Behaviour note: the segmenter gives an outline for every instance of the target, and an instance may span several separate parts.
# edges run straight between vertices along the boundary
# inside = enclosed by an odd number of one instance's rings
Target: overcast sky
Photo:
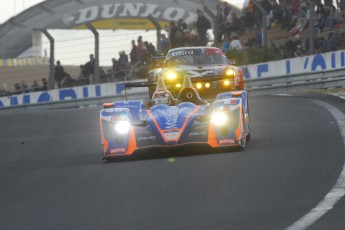
[[[56,60],[61,60],[63,64],[78,65],[86,61],[90,53],[93,53],[94,49],[94,39],[92,34],[88,31],[64,31],[54,30],[50,32],[55,39],[55,47],[56,51],[55,56]],[[128,41],[128,37],[135,39],[140,34],[148,41],[156,45],[156,33],[151,31],[132,31],[128,32],[106,31],[100,31],[102,38],[102,45],[106,48],[100,50],[100,64],[104,66],[112,64],[109,62],[113,57],[118,58],[118,52],[123,49],[127,54],[130,52],[131,46],[130,41]],[[10,18],[39,3],[45,0],[1,0],[0,17],[0,24],[5,22]],[[49,53],[49,42],[44,35],[43,37],[42,46],[42,50],[47,50]],[[236,5],[240,7],[243,5],[243,0],[226,0],[235,5],[235,2],[239,2]],[[66,41],[66,34],[68,34],[69,41]],[[80,46],[80,44],[81,39],[84,45]],[[109,2],[113,2],[116,0],[109,0]],[[150,1],[148,0],[137,0],[140,1]]]
[[[40,2],[42,2],[42,0],[1,0],[0,15],[0,23],[4,22],[15,15],[32,6]],[[226,0],[229,2],[238,6],[242,6],[244,0]]]
[[[0,17],[0,23],[2,23],[4,22],[15,15],[28,8],[40,2],[42,2],[42,0],[1,0]]]

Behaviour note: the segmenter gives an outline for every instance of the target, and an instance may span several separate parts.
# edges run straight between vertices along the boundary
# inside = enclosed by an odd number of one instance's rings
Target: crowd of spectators
[[[136,40],[131,40],[131,49],[129,55],[123,50],[118,53],[118,58],[112,57],[111,62],[111,68],[105,71],[100,66],[100,83],[122,81],[124,77],[145,78],[152,62],[151,57],[155,55],[165,55],[169,49],[184,46],[204,46],[208,44],[208,33],[210,29],[216,30],[218,44],[225,52],[234,49],[240,51],[253,46],[261,49],[262,33],[262,14],[252,1],[249,1],[241,16],[226,2],[216,6],[216,22],[212,28],[211,23],[202,10],[196,9],[197,19],[194,23],[188,24],[181,18],[176,21],[170,21],[169,28],[165,28],[168,34],[162,33],[160,39],[161,52],[157,53],[156,47],[151,42],[143,41],[143,37],[139,36]],[[279,28],[282,33],[288,35],[284,41],[268,41],[276,53],[283,58],[302,56],[307,54],[309,42],[305,33],[310,21],[310,7],[307,0],[272,0],[261,0],[260,2],[267,13],[267,23],[268,31],[272,28]],[[316,52],[328,52],[345,47],[345,38],[344,33],[341,29],[345,16],[345,0],[336,0],[336,7],[331,0],[317,0],[315,8],[314,19],[315,39],[314,44]],[[56,61],[55,72],[55,83],[57,88],[91,84],[95,82],[95,56],[91,54],[88,61],[80,66],[80,74],[75,79],[65,71],[60,61]],[[47,90],[47,80],[43,77],[41,85],[35,80],[30,87],[24,80],[14,85],[15,93],[24,93]],[[10,93],[0,87],[0,96]]]
[[[14,84],[14,90],[9,90],[7,84],[2,84],[0,87],[0,97],[5,96],[9,96],[19,94],[29,93],[33,92],[44,91],[48,90],[48,83],[46,78],[42,78],[41,80],[41,84],[39,84],[37,80],[34,80],[31,85],[31,86],[28,85],[25,80],[21,80],[21,81]]]
[[[269,43],[275,52],[283,58],[286,58],[305,55],[309,47],[308,36],[305,32],[310,20],[310,7],[308,1],[304,0],[262,0],[259,1],[264,9],[267,13],[267,28],[281,28],[281,34],[287,35],[282,42],[271,41]],[[225,2],[223,6],[217,5],[217,24],[219,24],[219,35],[218,40],[222,42],[221,48],[225,51],[232,49],[241,50],[240,46],[249,47],[255,46],[261,49],[262,39],[262,13],[251,0],[244,10],[243,15],[239,18],[235,11]],[[341,24],[343,23],[345,15],[345,0],[337,0],[337,6],[333,5],[333,1],[328,0],[322,1],[320,0],[316,2],[313,26],[317,35],[315,39],[315,52],[327,52],[336,50],[345,46],[344,33],[341,29]],[[245,39],[238,41],[239,35],[244,35]]]

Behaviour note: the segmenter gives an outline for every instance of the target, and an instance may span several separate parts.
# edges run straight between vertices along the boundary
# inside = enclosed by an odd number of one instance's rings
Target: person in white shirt
[[[243,46],[241,44],[238,36],[237,35],[233,35],[231,36],[232,40],[230,43],[229,48],[231,49],[235,49],[240,51],[243,50]]]

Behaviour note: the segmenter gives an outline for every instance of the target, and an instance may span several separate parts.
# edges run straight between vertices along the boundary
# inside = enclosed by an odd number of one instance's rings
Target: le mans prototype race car
[[[171,147],[183,145],[204,144],[215,148],[219,147],[234,146],[244,148],[251,135],[248,102],[246,91],[230,91],[221,93],[216,96],[216,100],[210,103],[202,99],[199,95],[198,91],[195,89],[189,76],[185,76],[182,87],[176,99],[172,95],[166,86],[163,78],[159,78],[154,92],[149,103],[149,108],[145,108],[144,102],[139,100],[119,101],[104,104],[104,108],[100,112],[100,123],[103,148],[102,159],[109,159],[120,156],[130,155],[138,150],[156,147]]]

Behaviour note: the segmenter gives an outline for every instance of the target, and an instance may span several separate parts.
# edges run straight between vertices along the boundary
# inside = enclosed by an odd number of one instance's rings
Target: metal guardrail
[[[293,92],[314,89],[329,89],[345,87],[345,67],[344,69],[340,69],[307,73],[294,74],[274,77],[265,77],[245,80],[245,87],[250,95],[257,95],[281,93]],[[33,104],[19,105],[1,108],[1,112],[8,110],[14,111],[18,110],[37,109],[50,109],[78,107],[93,105],[101,105],[102,103],[117,100],[125,100],[125,94],[111,96],[88,98],[74,100],[70,100],[51,102]],[[148,92],[144,91],[132,92],[127,95],[129,99],[139,99],[148,100]]]
[[[303,73],[287,75],[282,76],[251,79],[245,80],[245,87],[248,92],[252,95],[267,94],[279,93],[294,92],[303,90],[316,89],[330,89],[344,87],[345,85],[345,68],[343,69],[338,69],[334,70],[322,71],[310,73]]]
[[[120,95],[109,96],[101,97],[87,98],[75,100],[69,100],[49,102],[30,104],[19,105],[11,106],[0,108],[1,113],[8,111],[11,113],[19,110],[21,111],[30,109],[31,110],[57,109],[64,108],[78,108],[93,105],[98,106],[96,105],[101,105],[106,102],[111,102],[115,100],[125,100],[125,93]],[[148,100],[148,92],[141,92],[143,91],[136,93],[132,93],[128,95],[127,94],[127,99],[136,99],[140,98],[143,100]]]

